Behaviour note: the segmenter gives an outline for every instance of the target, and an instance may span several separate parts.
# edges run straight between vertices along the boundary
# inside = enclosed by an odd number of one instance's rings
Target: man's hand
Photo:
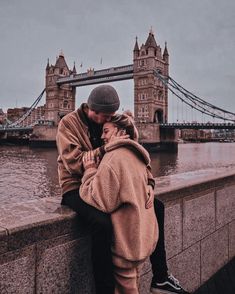
[[[148,209],[152,207],[153,206],[154,198],[154,191],[152,186],[150,185],[148,185],[147,188],[147,193],[148,197],[146,202],[145,204],[145,208]]]
[[[125,130],[120,130],[116,132],[113,132],[113,133],[110,138],[109,143],[112,142],[117,141],[115,140],[119,140],[128,139],[130,136],[128,134],[127,135]]]

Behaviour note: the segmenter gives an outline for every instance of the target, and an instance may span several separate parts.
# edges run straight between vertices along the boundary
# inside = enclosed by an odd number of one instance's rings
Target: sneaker
[[[180,285],[178,280],[172,275],[169,275],[165,281],[160,283],[156,282],[153,280],[152,279],[151,288],[151,293],[158,294],[189,294],[189,292],[185,291]]]

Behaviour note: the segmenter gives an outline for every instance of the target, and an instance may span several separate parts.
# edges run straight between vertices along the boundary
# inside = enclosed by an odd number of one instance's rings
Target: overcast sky
[[[166,40],[170,57],[170,76],[187,89],[211,103],[231,111],[235,112],[235,0],[144,0],[34,0],[0,0],[0,108],[6,109],[13,107],[30,106],[39,95],[45,86],[45,69],[48,57],[52,65],[62,49],[68,65],[72,70],[74,60],[79,73],[84,71],[91,67],[96,70],[108,67],[124,65],[132,63],[134,45],[136,35],[140,45],[145,42],[152,26],[157,43],[163,48]],[[113,83],[120,95],[122,108],[133,110],[133,80]],[[95,86],[77,88],[76,100],[77,106],[86,99],[90,91]],[[169,108],[170,114],[172,110],[171,104]]]

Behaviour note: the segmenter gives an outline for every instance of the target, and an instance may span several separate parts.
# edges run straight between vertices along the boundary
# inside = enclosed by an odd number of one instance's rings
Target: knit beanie
[[[119,108],[120,102],[118,95],[116,91],[112,86],[108,85],[100,85],[92,90],[88,98],[87,104],[90,109],[97,112],[110,113],[116,112]]]

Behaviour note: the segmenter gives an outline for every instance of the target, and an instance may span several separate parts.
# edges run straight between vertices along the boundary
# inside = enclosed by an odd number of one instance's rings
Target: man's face
[[[114,116],[115,112],[111,113],[96,112],[90,109],[88,111],[88,118],[95,122],[95,123],[100,124],[104,124],[106,122],[110,121],[111,117]]]

